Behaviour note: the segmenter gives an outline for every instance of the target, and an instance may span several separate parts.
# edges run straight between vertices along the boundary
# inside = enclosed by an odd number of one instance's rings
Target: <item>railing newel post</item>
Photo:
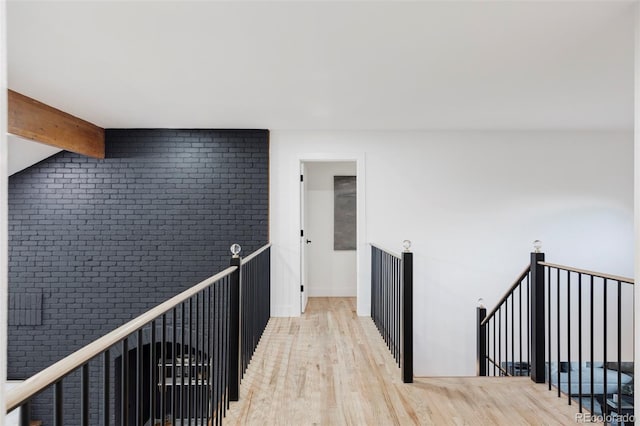
[[[401,375],[404,383],[413,383],[413,253],[409,251],[411,243],[406,239],[404,243],[405,249],[402,253],[402,300],[401,333]]]
[[[477,376],[487,376],[487,364],[486,360],[487,356],[486,349],[486,324],[482,324],[486,316],[486,309],[482,303],[479,303],[479,305],[476,309],[477,319],[477,355],[476,372]]]
[[[530,310],[531,318],[531,379],[536,383],[545,383],[545,289],[544,266],[538,263],[545,261],[545,254],[539,251],[539,246],[530,255],[531,262],[530,266],[531,280],[531,306]]]
[[[242,261],[240,256],[241,246],[234,243],[231,247],[231,251],[233,255],[230,261],[230,266],[234,266],[238,268],[230,274],[230,307],[229,330],[229,386],[229,401],[239,401],[239,396],[240,376],[241,372],[240,363],[240,300],[241,269]]]

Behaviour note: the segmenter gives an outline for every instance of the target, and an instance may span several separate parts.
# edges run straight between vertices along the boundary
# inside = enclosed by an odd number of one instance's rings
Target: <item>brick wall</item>
[[[31,315],[41,321],[35,325],[13,325],[9,326],[8,377],[22,380],[164,300],[228,266],[230,245],[236,242],[242,245],[244,256],[268,242],[268,131],[182,130],[107,130],[107,159],[99,160],[63,152],[9,178],[9,292],[16,299],[39,302],[37,306],[21,306],[21,310],[42,310]],[[20,297],[32,293],[42,297]]]

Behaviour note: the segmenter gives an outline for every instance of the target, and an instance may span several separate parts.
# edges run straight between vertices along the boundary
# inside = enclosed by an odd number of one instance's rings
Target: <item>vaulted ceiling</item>
[[[146,127],[313,129],[631,129],[633,124],[634,23],[632,2],[434,2],[430,1],[348,2],[208,2],[204,1],[64,2],[8,1],[8,80],[12,89],[107,128]]]

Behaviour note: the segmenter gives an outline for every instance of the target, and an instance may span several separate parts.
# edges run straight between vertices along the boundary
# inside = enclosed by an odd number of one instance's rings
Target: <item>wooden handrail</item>
[[[485,318],[481,323],[481,325],[485,325],[491,319],[495,313],[500,307],[505,300],[509,297],[522,281],[530,271],[530,265],[527,265],[523,271],[506,292],[493,309]]]
[[[581,274],[589,275],[614,281],[618,281],[634,285],[634,279],[626,277],[619,276],[603,273],[586,270],[562,265],[544,262],[538,262],[539,265]]]
[[[243,265],[249,262],[260,254],[266,250],[271,247],[272,243],[268,243],[245,258],[242,259],[241,264]]]
[[[371,246],[376,248],[382,251],[399,259],[403,259],[401,255],[389,250],[382,247],[378,245],[373,243],[369,243]]]
[[[179,304],[200,292],[212,284],[236,271],[237,266],[232,266],[173,297],[80,349],[31,377],[10,390],[6,396],[6,411],[10,412],[37,394],[89,361],[157,318],[169,311]]]

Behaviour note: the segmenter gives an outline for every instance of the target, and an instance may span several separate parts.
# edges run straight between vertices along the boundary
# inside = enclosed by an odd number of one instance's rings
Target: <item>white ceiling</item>
[[[8,75],[10,88],[107,128],[153,127],[311,129],[631,129],[633,124],[634,13],[631,2],[201,2],[62,2],[8,1]]]

